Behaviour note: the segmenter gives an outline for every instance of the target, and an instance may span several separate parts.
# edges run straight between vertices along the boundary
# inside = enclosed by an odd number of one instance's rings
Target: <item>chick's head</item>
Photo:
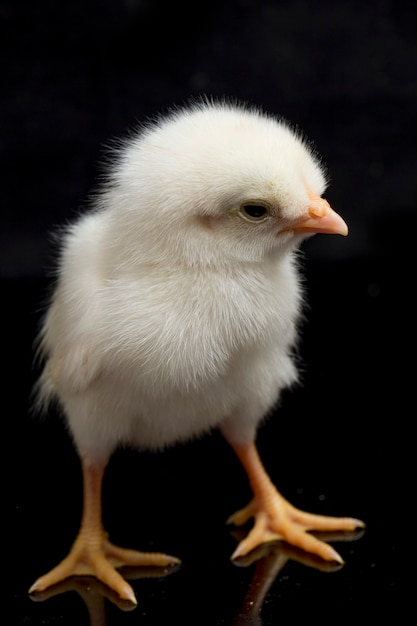
[[[319,196],[324,192],[326,185],[324,172],[317,157],[303,138],[285,122],[253,109],[227,104],[209,104],[205,103],[175,111],[145,128],[125,145],[103,198],[103,205],[111,212],[112,234],[116,246],[123,240],[120,252],[134,261],[181,263],[193,266],[261,261],[266,255],[297,246],[302,237],[284,228],[288,223],[306,216],[311,192]]]

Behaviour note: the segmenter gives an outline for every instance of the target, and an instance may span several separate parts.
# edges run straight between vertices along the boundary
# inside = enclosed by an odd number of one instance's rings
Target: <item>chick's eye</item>
[[[240,211],[243,217],[252,221],[260,221],[264,220],[268,216],[268,212],[267,208],[261,205],[253,204],[246,204],[241,206]]]

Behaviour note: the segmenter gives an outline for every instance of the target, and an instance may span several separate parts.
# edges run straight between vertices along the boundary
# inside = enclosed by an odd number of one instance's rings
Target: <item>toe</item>
[[[334,561],[341,564],[344,563],[343,559],[333,547],[302,529],[294,525],[289,524],[283,533],[283,537],[286,542],[303,550],[306,552],[313,554],[327,561]]]
[[[305,512],[298,509],[292,508],[290,512],[290,515],[293,520],[307,530],[324,531],[351,531],[356,529],[365,527],[365,523],[362,521],[354,518],[346,517],[335,517],[318,515]]]
[[[115,591],[119,596],[121,598],[129,601],[136,605],[137,603],[135,595],[131,586],[127,582],[104,557],[100,556],[94,559],[92,564],[97,578],[102,582]]]
[[[242,526],[250,519],[254,516],[256,512],[256,508],[253,501],[245,507],[239,510],[230,516],[227,520],[227,524],[233,524],[237,526]]]
[[[281,535],[271,531],[268,526],[268,519],[266,513],[258,513],[255,519],[255,523],[253,527],[246,537],[238,545],[231,558],[233,560],[247,554],[259,546],[265,543],[278,540],[282,538]]]
[[[113,562],[116,567],[125,566],[147,566],[164,567],[177,565],[181,563],[180,559],[163,553],[151,552],[144,552],[122,548],[106,541],[105,546],[105,555]]]

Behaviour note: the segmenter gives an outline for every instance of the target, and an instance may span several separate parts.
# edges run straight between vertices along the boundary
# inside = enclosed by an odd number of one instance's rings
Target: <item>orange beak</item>
[[[309,191],[308,194],[310,199],[310,203],[308,209],[308,217],[292,223],[283,230],[291,230],[297,233],[313,234],[317,233],[334,234],[339,234],[345,236],[348,234],[348,228],[341,216],[334,211],[326,200]]]

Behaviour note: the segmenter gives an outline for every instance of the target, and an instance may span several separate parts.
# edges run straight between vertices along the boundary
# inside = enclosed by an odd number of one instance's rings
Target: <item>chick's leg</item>
[[[253,516],[255,524],[245,539],[240,542],[232,556],[232,559],[245,555],[261,544],[269,541],[282,540],[286,542],[329,561],[344,562],[339,554],[329,545],[310,534],[308,531],[350,531],[365,525],[362,521],[351,518],[341,518],[316,515],[304,512],[291,505],[276,489],[265,470],[254,444],[246,445],[238,445],[231,443],[247,474],[253,493],[253,499],[248,506],[237,512],[228,519],[228,523],[242,525]]]
[[[38,579],[30,588],[29,593],[43,590],[73,575],[89,575],[94,576],[116,592],[122,598],[136,604],[136,599],[132,588],[114,568],[124,566],[151,566],[164,567],[179,563],[179,559],[160,553],[147,553],[121,548],[110,543],[102,525],[101,490],[105,466],[96,467],[83,462],[82,467],[83,472],[84,494],[83,516],[79,533],[66,558],[48,573]]]

